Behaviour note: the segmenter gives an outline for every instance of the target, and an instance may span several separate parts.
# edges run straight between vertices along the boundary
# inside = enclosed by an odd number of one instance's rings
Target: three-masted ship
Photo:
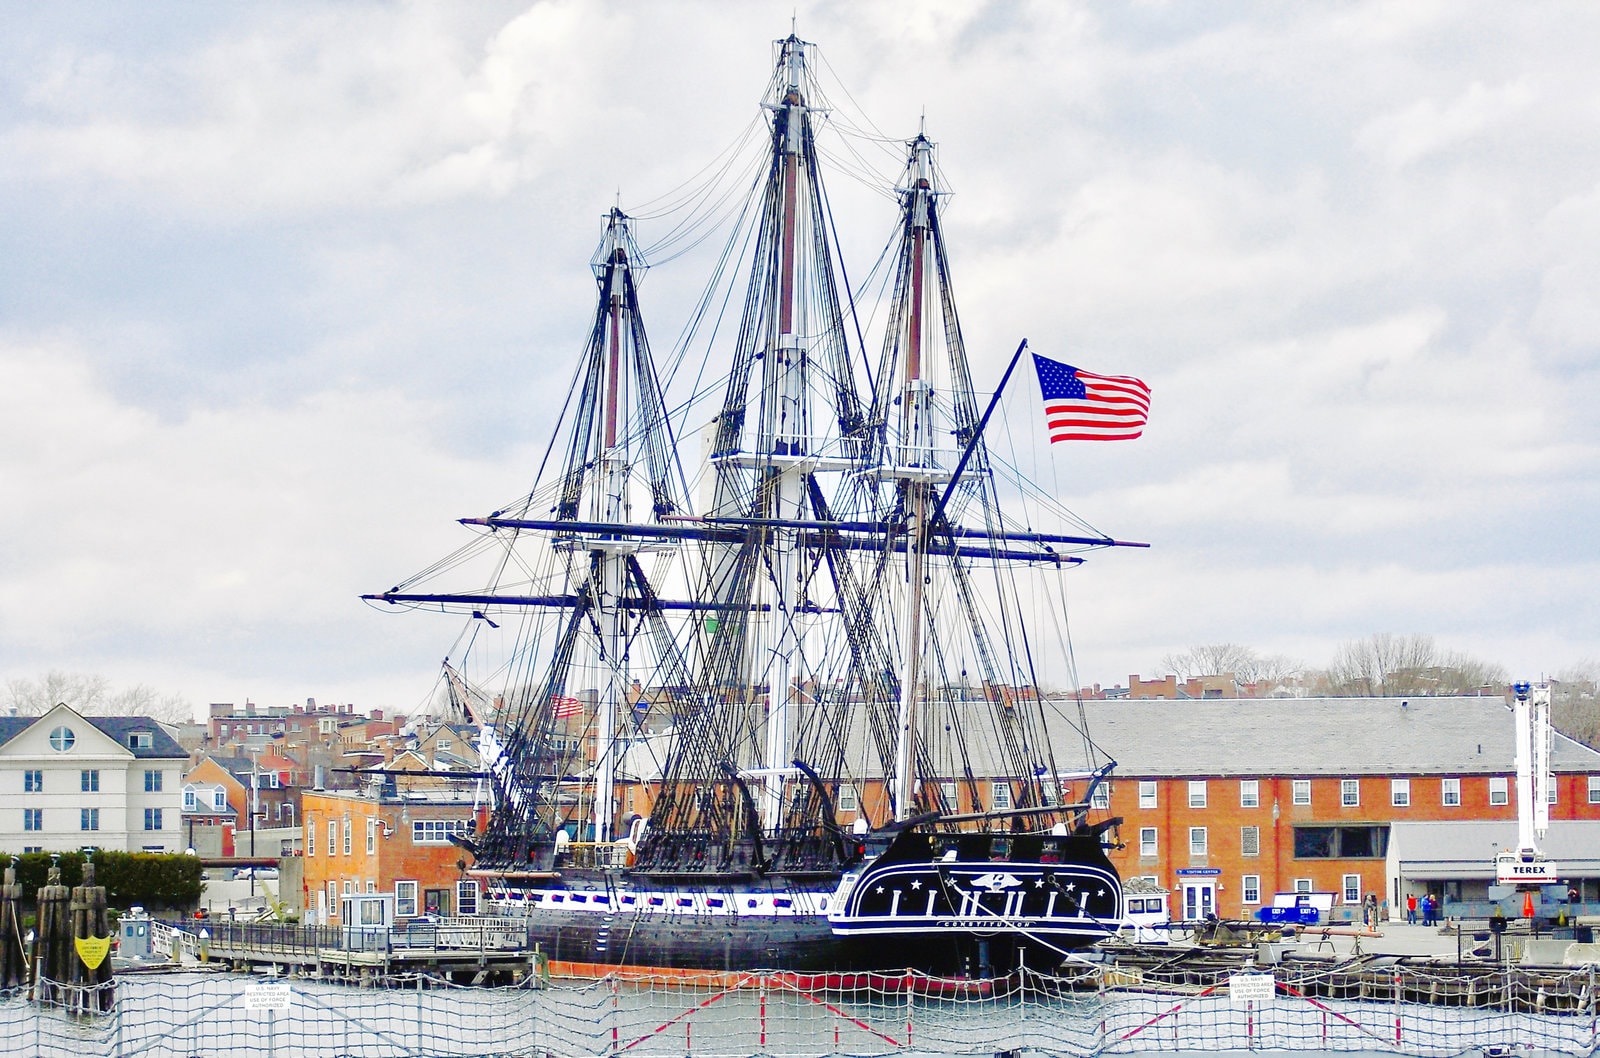
[[[988,415],[973,384],[951,285],[934,144],[919,132],[892,191],[900,210],[883,277],[882,338],[874,363],[861,336],[866,320],[845,280],[817,150],[822,111],[807,44],[793,36],[777,43],[761,161],[717,272],[739,260],[747,273],[738,319],[707,343],[721,403],[698,425],[697,504],[680,453],[695,440],[673,411],[644,329],[637,288],[643,265],[630,217],[614,208],[592,264],[599,291],[592,326],[539,486],[514,506],[467,522],[481,534],[455,558],[489,562],[480,588],[436,591],[433,582],[458,563],[441,563],[372,600],[468,613],[467,651],[504,654],[482,754],[494,801],[485,826],[462,840],[497,907],[526,917],[530,941],[559,961],[716,969],[838,970],[910,966],[941,974],[1048,964],[1118,928],[1122,890],[1104,849],[1117,822],[1096,809],[1111,767],[1064,707],[1040,694],[1038,673],[1049,643],[1023,615],[1060,621],[1059,577],[1081,550],[1118,543],[1075,524],[1052,534],[1006,517],[1006,504],[1046,502],[989,452]]]

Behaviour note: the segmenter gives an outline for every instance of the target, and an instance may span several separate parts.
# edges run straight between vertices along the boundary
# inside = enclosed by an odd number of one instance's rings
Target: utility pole
[[[250,806],[250,854],[253,860],[256,855],[256,843],[255,839],[256,819],[259,808],[259,791],[260,783],[259,760],[259,753],[254,753],[252,757],[252,776]],[[255,883],[256,869],[253,863],[250,874],[250,894],[252,901],[256,894]]]

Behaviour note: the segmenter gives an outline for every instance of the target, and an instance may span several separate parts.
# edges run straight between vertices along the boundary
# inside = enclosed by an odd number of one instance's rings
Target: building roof
[[[1390,858],[1397,860],[1403,873],[1410,877],[1427,878],[1477,877],[1494,874],[1494,857],[1499,851],[1517,847],[1519,825],[1514,821],[1416,822],[1391,822],[1390,827]],[[1600,870],[1600,821],[1552,820],[1544,838],[1539,841],[1540,850],[1565,874],[1591,876]]]
[[[1501,698],[1464,696],[1460,697],[1149,700],[1084,701],[1090,735],[1117,763],[1119,776],[1302,776],[1514,774],[1514,714]],[[1557,733],[1550,759],[1553,772],[1600,773],[1600,753]],[[1059,708],[1076,713],[1076,703],[1056,702]],[[1060,748],[1068,731],[1055,735]]]
[[[83,715],[82,719],[125,748],[137,759],[187,759],[188,754],[162,725],[152,718],[140,716],[115,717]],[[0,716],[0,745],[4,745],[41,720],[42,716]],[[129,736],[135,732],[150,733],[150,746],[131,746]]]

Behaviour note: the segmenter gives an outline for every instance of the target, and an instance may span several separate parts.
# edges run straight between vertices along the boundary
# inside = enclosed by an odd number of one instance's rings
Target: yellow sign
[[[86,967],[92,970],[96,969],[103,963],[109,952],[112,938],[108,937],[75,938],[75,946],[80,958]]]

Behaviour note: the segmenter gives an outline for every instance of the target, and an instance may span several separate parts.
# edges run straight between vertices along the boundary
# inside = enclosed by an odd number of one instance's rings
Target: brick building
[[[340,896],[358,893],[384,893],[396,896],[396,918],[405,919],[426,913],[449,915],[476,912],[477,883],[466,879],[462,867],[471,863],[470,855],[449,840],[452,834],[470,833],[474,827],[474,783],[378,775],[359,790],[306,792],[303,796],[304,834],[302,921],[320,923],[339,922]]]
[[[1337,917],[1346,917],[1367,892],[1391,904],[1406,885],[1386,869],[1392,828],[1398,823],[1516,821],[1513,716],[1502,699],[1481,697],[1137,701],[1092,703],[1087,714],[1095,739],[1119,764],[1105,800],[1111,814],[1124,818],[1113,860],[1124,877],[1144,876],[1172,890],[1175,917],[1249,917],[1276,892],[1310,891],[1335,893]],[[1600,820],[1600,753],[1557,734],[1551,759],[1555,778],[1552,823]],[[1473,899],[1493,876],[1492,851],[1485,849],[1478,877],[1456,881],[1456,899]]]

